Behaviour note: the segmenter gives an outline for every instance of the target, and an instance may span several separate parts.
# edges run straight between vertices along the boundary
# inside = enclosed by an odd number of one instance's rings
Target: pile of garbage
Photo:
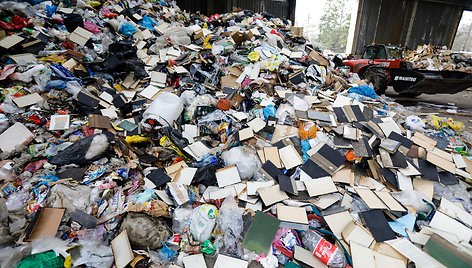
[[[315,47],[300,36],[301,31],[286,20],[246,10],[208,16],[184,12],[171,1],[37,1],[0,3],[1,94],[0,115],[0,235],[0,267],[280,267],[411,267],[460,267],[470,265],[472,229],[472,206],[469,189],[472,178],[471,137],[462,123],[430,114],[417,115],[415,108],[404,107],[384,96],[377,96],[371,84],[345,69],[339,69]]]
[[[454,52],[450,50],[446,47],[427,45],[418,46],[416,50],[405,50],[403,54],[404,58],[413,63],[414,67],[434,71],[458,71],[472,73],[472,59],[468,53]]]

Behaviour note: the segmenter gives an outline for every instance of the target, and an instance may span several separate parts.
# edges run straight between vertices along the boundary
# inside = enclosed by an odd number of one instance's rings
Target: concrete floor
[[[422,102],[429,103],[439,105],[453,105],[458,107],[458,109],[468,111],[472,113],[472,91],[464,91],[454,94],[437,94],[431,95],[423,94],[415,98],[401,97],[390,86],[385,95],[392,98],[397,102],[401,104],[406,107],[409,106],[421,106],[420,112],[430,113],[437,112],[439,117],[450,117],[457,121],[463,122],[466,126],[467,131],[472,131],[472,114],[467,116],[445,114],[440,112],[440,110],[447,110],[445,109],[436,109],[422,106],[417,103]]]

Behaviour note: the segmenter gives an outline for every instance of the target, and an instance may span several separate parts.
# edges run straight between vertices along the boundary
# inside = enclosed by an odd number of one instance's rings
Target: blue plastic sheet
[[[149,189],[149,188],[143,192],[139,194],[138,195],[135,201],[135,204],[143,203],[145,202],[149,202],[151,198],[157,198],[153,189]]]
[[[158,22],[154,18],[144,15],[142,20],[139,22],[137,23],[142,26],[143,26],[152,31],[154,31],[154,26],[158,26]]]
[[[301,140],[300,139],[302,148],[303,156],[303,161],[306,162],[309,158],[309,157],[307,153],[307,151],[311,149],[311,147],[309,141],[311,139],[306,139],[308,140]]]
[[[136,28],[131,24],[132,23],[126,22],[119,28],[119,32],[124,35],[127,36],[131,36],[136,32]]]
[[[275,117],[276,112],[276,108],[272,104],[267,106],[263,109],[263,112],[265,120],[267,120],[269,116],[271,116]]]
[[[61,80],[52,80],[47,82],[45,89],[49,91],[49,90],[54,89],[63,89],[67,87],[67,83],[65,81]]]
[[[366,85],[363,85],[359,86],[350,88],[348,92],[357,94],[371,98],[377,99],[379,98],[375,92],[376,91],[372,88]]]

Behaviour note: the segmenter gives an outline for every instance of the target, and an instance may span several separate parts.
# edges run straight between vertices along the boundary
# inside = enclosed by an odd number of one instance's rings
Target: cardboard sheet
[[[65,212],[65,208],[43,208],[35,213],[39,215],[35,215],[32,222],[29,224],[32,224],[32,230],[28,231],[30,229],[31,225],[28,228],[27,232],[26,237],[26,241],[32,241],[46,237],[50,236],[55,237],[63,216]]]
[[[293,222],[293,223],[308,224],[308,220],[305,208],[301,207],[294,207],[277,204],[277,216],[280,221]]]
[[[295,167],[303,164],[303,161],[301,157],[293,146],[294,145],[289,145],[279,150],[279,154],[282,162],[285,168],[287,169],[291,169]]]
[[[217,179],[218,185],[220,188],[223,187],[240,182],[242,182],[241,181],[237,167],[234,165],[219,169],[218,169],[215,174]]]
[[[263,188],[259,188],[257,191],[265,205],[265,206],[269,206],[273,204],[284,200],[289,198],[286,193],[280,190],[279,185],[272,185],[274,186]]]
[[[248,263],[247,261],[231,257],[225,255],[219,254],[213,267],[214,268],[230,268],[228,267],[235,268],[246,268],[248,267]]]
[[[356,191],[358,194],[367,205],[370,209],[389,209],[375,193],[368,189],[362,188],[356,188]]]
[[[348,210],[345,211],[322,216],[330,228],[334,235],[335,234],[338,238],[342,236],[342,232],[347,226],[353,222],[353,219]]]
[[[45,100],[37,93],[33,93],[31,94],[30,94],[19,97],[14,98],[13,101],[19,108],[21,108],[36,104],[37,103]]]
[[[323,195],[326,194],[336,192],[338,191],[331,177],[322,177],[324,178],[313,179],[305,181],[304,182],[306,188],[310,197],[315,196]]]
[[[115,257],[115,263],[117,267],[118,268],[123,268],[127,266],[134,258],[134,256],[129,240],[126,229],[117,236],[111,241],[112,250]]]
[[[369,210],[359,213],[365,222],[369,230],[372,234],[376,242],[381,242],[397,238],[395,234],[390,227],[385,216],[381,210]]]

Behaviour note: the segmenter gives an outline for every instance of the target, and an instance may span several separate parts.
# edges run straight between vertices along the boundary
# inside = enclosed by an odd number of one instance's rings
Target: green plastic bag
[[[47,252],[35,254],[30,255],[23,259],[16,267],[17,268],[63,268],[64,266],[65,259],[64,257],[60,255],[56,256],[56,253],[53,251],[47,251]]]
[[[201,248],[202,253],[209,254],[213,253],[216,249],[216,247],[208,240],[207,240],[202,243]]]

